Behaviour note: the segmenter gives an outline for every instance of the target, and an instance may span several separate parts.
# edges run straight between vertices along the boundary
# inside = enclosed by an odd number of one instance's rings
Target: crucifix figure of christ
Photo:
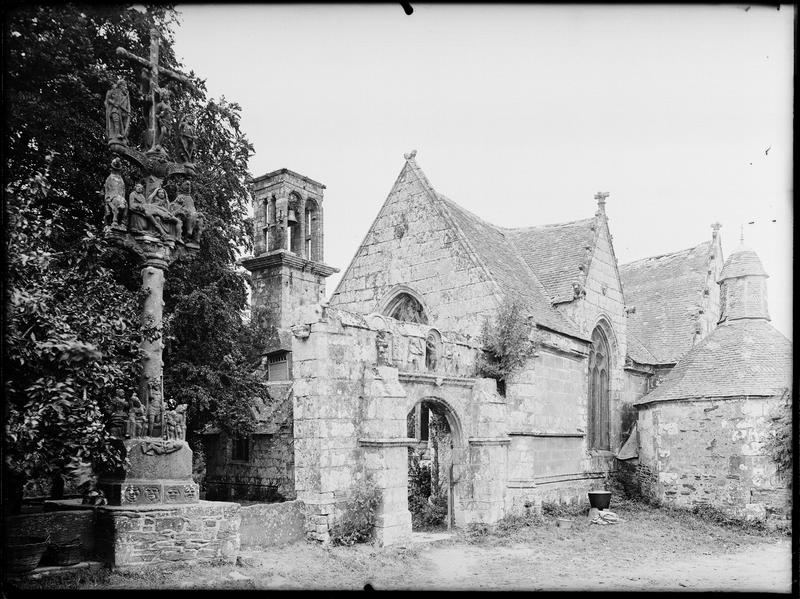
[[[186,75],[159,66],[159,50],[160,34],[156,28],[150,28],[150,48],[149,59],[142,58],[120,46],[115,50],[118,54],[143,65],[148,75],[147,87],[150,103],[147,145],[149,145],[149,151],[159,151],[162,139],[165,133],[164,128],[171,120],[171,109],[169,105],[169,92],[164,88],[159,87],[159,75],[178,81],[195,90],[194,85]]]

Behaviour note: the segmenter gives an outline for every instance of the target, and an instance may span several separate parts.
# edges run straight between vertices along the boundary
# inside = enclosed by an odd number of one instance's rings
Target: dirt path
[[[538,549],[523,545],[514,545],[509,547],[455,546],[433,547],[422,552],[421,557],[430,560],[435,568],[435,574],[425,587],[438,589],[569,590],[687,590],[789,592],[791,584],[791,543],[787,539],[748,546],[732,553],[688,556],[663,556],[657,559],[625,560],[610,568],[608,558],[594,562],[583,557],[567,560],[555,560]]]

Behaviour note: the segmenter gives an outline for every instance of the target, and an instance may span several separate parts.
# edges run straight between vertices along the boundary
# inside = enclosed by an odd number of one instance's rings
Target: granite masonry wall
[[[701,504],[707,504],[721,510],[731,517],[750,520],[786,521],[790,517],[789,504],[790,494],[783,479],[776,474],[775,465],[764,450],[764,443],[772,422],[769,411],[785,400],[777,397],[767,398],[750,397],[713,400],[685,400],[653,403],[639,406],[639,478],[642,492],[650,499],[669,504],[689,507]]]
[[[397,285],[407,285],[424,298],[425,310],[431,323],[435,323],[444,330],[456,330],[473,337],[479,336],[485,314],[497,307],[495,284],[487,279],[485,273],[468,258],[469,252],[459,240],[413,169],[407,164],[378,214],[359,251],[342,277],[341,282],[331,299],[331,306],[359,313],[379,312],[382,303]]]

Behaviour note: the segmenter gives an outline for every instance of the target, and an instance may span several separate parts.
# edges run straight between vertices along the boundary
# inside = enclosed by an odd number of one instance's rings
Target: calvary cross
[[[149,93],[151,105],[150,110],[149,137],[151,146],[155,143],[156,123],[156,93],[160,91],[158,84],[159,73],[163,75],[185,84],[192,89],[196,89],[192,82],[187,76],[163,67],[159,67],[159,48],[160,34],[156,28],[150,28],[150,49],[149,60],[140,57],[121,47],[116,48],[117,54],[128,58],[145,66],[149,72]]]

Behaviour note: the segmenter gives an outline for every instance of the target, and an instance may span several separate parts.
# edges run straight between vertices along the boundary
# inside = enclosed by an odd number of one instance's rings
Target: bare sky
[[[791,339],[792,297],[792,197],[793,7],[706,6],[423,5],[412,2],[414,13],[408,17],[399,5],[178,5],[182,24],[176,35],[176,56],[206,81],[210,95],[236,101],[242,106],[242,126],[257,150],[249,166],[254,177],[285,166],[325,184],[325,262],[344,271],[381,206],[404,163],[403,153],[417,148],[417,161],[437,190],[493,224],[514,227],[561,222],[593,216],[596,191],[610,191],[607,210],[619,263],[691,247],[711,237],[711,222],[720,221],[724,256],[738,245],[742,224],[746,244],[758,252],[770,277],[768,287],[773,324]],[[334,290],[340,274],[328,279],[328,294]]]

